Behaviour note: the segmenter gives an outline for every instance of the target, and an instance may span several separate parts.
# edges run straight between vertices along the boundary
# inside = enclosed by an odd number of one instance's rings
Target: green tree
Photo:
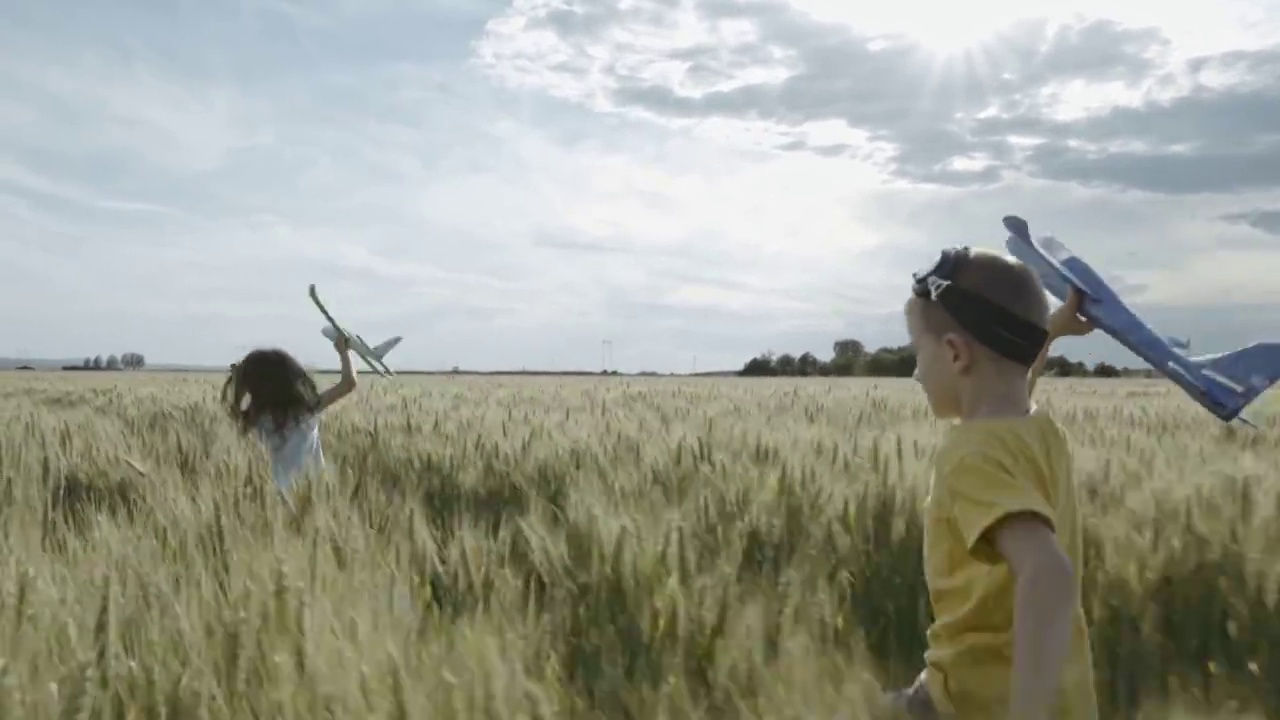
[[[799,375],[807,377],[822,374],[822,361],[810,352],[804,352],[797,360],[797,371]]]
[[[778,374],[772,353],[767,352],[749,360],[739,372],[739,376],[750,377],[776,376]]]
[[[916,356],[910,345],[882,347],[870,352],[857,339],[844,339],[833,343],[834,358],[825,364],[811,353],[806,352],[797,357],[789,353],[777,355],[770,351],[749,360],[739,372],[739,376],[810,376],[819,375],[834,376],[911,377],[915,370]],[[1083,362],[1073,361],[1060,354],[1046,359],[1046,374],[1062,377],[1119,377],[1123,371],[1107,363],[1100,363],[1091,370]]]
[[[1046,358],[1045,369],[1047,375],[1058,377],[1086,377],[1090,374],[1089,369],[1083,362],[1073,361],[1061,355],[1054,355]]]
[[[789,353],[784,353],[775,359],[775,365],[778,375],[783,376],[795,376],[799,374],[797,358]]]
[[[1106,362],[1099,362],[1093,367],[1092,376],[1100,378],[1116,378],[1121,376],[1120,369]]]
[[[849,338],[836,341],[833,345],[833,357],[828,366],[829,374],[837,376],[854,376],[864,373],[863,365],[867,357],[867,352],[863,343],[856,339]]]
[[[860,341],[855,339],[844,339],[833,342],[833,354],[834,358],[851,357],[856,360],[860,360],[866,353],[865,345]]]
[[[883,347],[870,354],[864,362],[864,373],[869,376],[880,377],[910,377],[914,373],[916,360],[914,351],[909,345],[893,347]]]

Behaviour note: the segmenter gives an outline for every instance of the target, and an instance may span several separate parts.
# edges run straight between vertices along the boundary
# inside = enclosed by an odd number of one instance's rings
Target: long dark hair
[[[319,392],[315,383],[299,362],[283,349],[254,349],[238,363],[232,364],[221,393],[224,406],[242,433],[247,434],[257,428],[261,419],[268,416],[273,420],[275,432],[283,432],[288,424],[315,411],[319,403]],[[249,404],[243,405],[247,394]]]

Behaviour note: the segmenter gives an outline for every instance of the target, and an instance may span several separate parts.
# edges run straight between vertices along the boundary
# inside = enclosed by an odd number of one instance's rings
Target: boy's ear
[[[967,370],[972,362],[972,349],[966,339],[957,333],[946,333],[942,339],[942,345],[947,358],[954,368],[962,372]]]

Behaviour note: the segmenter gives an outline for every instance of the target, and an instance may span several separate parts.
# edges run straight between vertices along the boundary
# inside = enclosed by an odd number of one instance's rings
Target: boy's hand
[[[1094,330],[1094,326],[1078,314],[1082,297],[1078,289],[1072,288],[1065,303],[1051,314],[1047,328],[1051,339],[1072,336],[1085,336]]]

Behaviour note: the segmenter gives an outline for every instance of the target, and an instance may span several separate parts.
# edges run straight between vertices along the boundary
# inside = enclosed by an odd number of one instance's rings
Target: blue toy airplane
[[[1236,419],[1249,423],[1239,415],[1248,405],[1280,379],[1280,343],[1257,343],[1233,352],[1195,357],[1188,357],[1190,341],[1161,337],[1124,304],[1115,293],[1089,265],[1051,236],[1032,240],[1027,222],[1018,216],[1006,216],[1002,221],[1009,234],[1007,248],[1013,256],[1035,270],[1050,294],[1064,303],[1072,286],[1081,292],[1081,315],[1176,384],[1201,405],[1226,423]]]

